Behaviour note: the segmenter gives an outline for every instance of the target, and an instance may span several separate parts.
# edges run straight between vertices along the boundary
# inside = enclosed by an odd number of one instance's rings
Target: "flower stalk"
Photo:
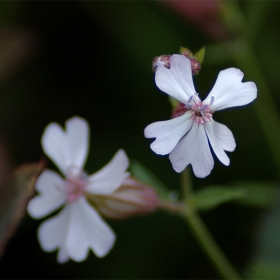
[[[224,279],[241,279],[238,273],[229,261],[224,253],[213,238],[205,225],[199,216],[193,208],[188,207],[185,212],[183,216],[185,220],[188,224],[194,235],[202,248],[206,254],[217,270]]]
[[[215,241],[200,217],[191,203],[189,203],[192,195],[192,191],[189,173],[189,169],[185,169],[182,174],[182,189],[184,196],[185,206],[185,210],[182,214],[183,218],[187,223],[201,247],[217,270],[224,279],[241,279],[238,273]]]

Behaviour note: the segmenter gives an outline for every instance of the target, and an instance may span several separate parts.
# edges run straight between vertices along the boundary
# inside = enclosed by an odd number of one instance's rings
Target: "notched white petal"
[[[46,127],[41,140],[41,144],[43,149],[45,153],[53,162],[60,170],[65,176],[67,168],[67,166],[68,161],[69,163],[68,145],[64,134],[62,129],[60,125],[56,123],[51,123]]]
[[[108,164],[103,167],[103,168],[92,175],[88,179],[87,192],[94,194],[105,195],[111,194],[113,192],[120,186],[124,179],[128,177],[130,173],[126,172],[129,165],[129,160],[124,150],[119,150]]]
[[[158,154],[163,155],[169,154],[173,150],[177,144],[181,139],[191,128],[193,121],[191,118],[191,112],[187,112],[184,114],[176,118],[169,120],[165,121],[161,121],[153,123],[147,126],[144,131],[145,138],[157,138],[150,146],[153,151]]]
[[[213,128],[213,133],[214,131],[216,141],[219,146],[224,150],[227,151],[232,152],[234,151],[236,147],[236,143],[233,135],[231,131],[228,127],[223,124],[219,123],[214,120],[212,120],[211,124]]]
[[[66,243],[68,252],[70,257],[74,260],[79,262],[85,260],[88,254],[88,250],[91,248],[97,257],[104,257],[110,250],[114,244],[115,240],[115,234],[111,229],[102,219],[99,215],[87,202],[83,197],[78,202],[72,205],[70,220],[69,231],[67,237]]]
[[[115,234],[111,229],[102,219],[99,215],[87,202],[83,196],[79,200],[74,203],[69,204],[58,214],[42,223],[38,230],[38,235],[40,244],[43,250],[47,252],[51,252],[59,249],[57,257],[60,263],[66,262],[69,259],[79,262],[84,261],[87,257],[90,249],[92,249],[96,256],[103,257],[110,251],[114,244],[115,240]]]
[[[182,55],[172,55],[170,58],[170,69],[168,69],[162,65],[158,66],[155,76],[155,80],[156,84],[160,90],[168,94],[184,104],[186,104],[190,96],[196,92],[194,86],[192,76],[191,64],[189,59]]]
[[[70,210],[68,206],[67,206],[55,216],[51,218],[48,219],[41,224],[38,230],[38,236],[40,244],[43,250],[47,252],[51,252],[55,250],[59,247],[65,247],[65,239],[67,235],[69,219]]]
[[[74,117],[66,121],[66,132],[69,144],[68,147],[69,147],[69,151],[68,151],[71,157],[69,163],[75,166],[80,169],[83,169],[86,160],[88,155],[89,147],[89,127],[88,122],[84,119],[80,117]]]
[[[169,158],[175,171],[177,172],[181,172],[185,169],[187,165],[191,164],[196,177],[203,178],[209,175],[214,166],[214,162],[213,157],[210,150],[207,138],[203,125],[200,125],[194,122],[192,128],[186,136],[182,139],[171,153],[170,152]]]
[[[216,155],[221,162],[222,163],[227,166],[230,164],[230,160],[225,152],[224,151],[226,147],[227,151],[229,149],[235,148],[235,141],[231,132],[227,127],[212,120],[211,122],[205,123],[205,130],[210,143],[213,150]]]
[[[30,200],[27,206],[27,210],[30,216],[34,218],[40,218],[45,216],[49,214],[59,208],[66,200],[66,196],[63,190],[65,182],[57,173],[49,170],[45,170],[38,178],[35,186],[39,193],[39,194]]]
[[[210,103],[212,96],[214,96],[215,100],[214,104],[210,107],[212,111],[216,111],[221,110],[227,108],[246,105],[254,100],[257,96],[257,88],[254,82],[242,82],[243,77],[244,75],[242,71],[236,68],[229,68],[220,72],[214,86],[209,94],[203,103]]]
[[[42,146],[44,151],[48,156],[61,171],[65,176],[68,167],[71,165],[77,166],[75,167],[82,169],[86,159],[88,151],[88,146],[89,130],[88,123],[83,119],[79,117],[74,117],[66,121],[66,130],[64,130],[59,124],[55,123],[50,123],[46,128],[43,134],[41,141]]]

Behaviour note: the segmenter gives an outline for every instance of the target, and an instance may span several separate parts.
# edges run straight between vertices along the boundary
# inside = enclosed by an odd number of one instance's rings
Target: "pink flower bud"
[[[98,211],[104,216],[108,218],[115,219],[123,219],[135,216],[147,214],[151,213],[157,209],[159,199],[156,191],[152,188],[138,181],[132,177],[127,177],[124,181],[120,187],[116,191],[109,195],[88,195],[88,199],[92,202]]]
[[[158,56],[153,59],[152,64],[152,68],[153,72],[156,72],[157,68],[159,65],[163,65],[167,68],[169,69],[170,67],[170,55],[160,55],[162,56]]]
[[[180,116],[184,114],[188,109],[186,108],[184,103],[180,103],[173,109],[172,114],[172,118],[175,118]]]
[[[185,56],[189,59],[190,59],[191,63],[192,73],[194,75],[198,74],[201,68],[201,67],[200,63],[189,49],[182,47],[181,46],[180,53],[181,54]]]

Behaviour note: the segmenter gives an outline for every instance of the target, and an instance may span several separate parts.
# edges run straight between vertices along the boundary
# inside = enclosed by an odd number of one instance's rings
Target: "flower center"
[[[84,194],[87,183],[87,177],[86,173],[83,172],[77,168],[73,166],[71,166],[67,171],[67,175],[65,189],[67,196],[67,201],[70,202],[74,202]]]
[[[188,101],[188,104],[185,105],[186,109],[191,111],[192,117],[193,120],[199,124],[203,124],[205,122],[209,122],[212,117],[213,113],[210,109],[210,106],[213,105],[214,101],[214,96],[211,97],[210,104],[205,104],[202,102],[201,101],[197,93],[196,94],[191,96]]]

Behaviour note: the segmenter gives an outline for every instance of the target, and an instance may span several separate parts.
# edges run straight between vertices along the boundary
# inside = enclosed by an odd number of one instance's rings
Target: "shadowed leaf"
[[[222,204],[233,200],[243,198],[246,194],[246,189],[242,188],[229,188],[226,186],[210,186],[200,191],[198,191],[192,199],[192,203],[197,210],[210,210]]]
[[[0,259],[3,255],[6,244],[12,236],[16,228],[23,217],[25,213],[25,209],[28,201],[31,198],[35,191],[34,188],[35,181],[42,171],[44,167],[44,163],[40,162],[39,163],[25,164],[15,169],[13,173],[9,176],[6,179],[0,186]]]
[[[246,196],[245,196],[239,200],[237,202],[243,205],[245,205],[253,207],[264,208],[268,208],[276,204],[277,197],[279,196],[279,192],[278,187],[275,183],[265,182],[247,181],[242,181],[240,182],[235,182],[234,185],[239,188],[244,188],[246,191]]]
[[[135,160],[131,162],[130,167],[131,173],[139,180],[153,187],[157,190],[160,197],[165,200],[170,200],[170,195],[172,194],[164,184],[150,171],[140,163],[139,162]]]

